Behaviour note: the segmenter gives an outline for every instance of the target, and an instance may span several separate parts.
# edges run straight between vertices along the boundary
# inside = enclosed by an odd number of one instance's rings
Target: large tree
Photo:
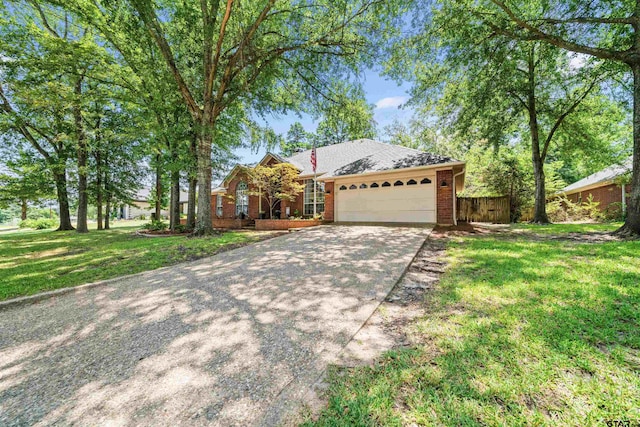
[[[362,138],[375,138],[377,133],[373,110],[373,106],[366,101],[364,91],[360,86],[341,83],[334,84],[334,88],[328,97],[322,102],[320,107],[321,119],[318,124],[315,134],[311,136],[314,146],[324,146]]]
[[[412,103],[433,107],[429,111],[441,118],[440,123],[452,132],[494,145],[512,144],[518,139],[530,147],[535,183],[535,205],[533,223],[547,223],[545,177],[544,167],[560,133],[571,131],[569,124],[575,113],[585,106],[584,101],[598,90],[604,71],[600,64],[585,61],[578,66],[572,64],[570,56],[566,52],[535,40],[515,40],[495,33],[492,27],[475,18],[472,8],[465,2],[437,2],[432,10],[416,21],[421,23],[416,34],[401,41],[408,49],[398,49],[393,62],[395,74],[410,77],[414,82]],[[407,59],[398,57],[408,52],[407,58],[415,62],[413,66],[407,65]]]
[[[629,0],[621,1],[599,0],[586,2],[578,0],[531,1],[517,0],[486,0],[472,4],[474,16],[492,28],[495,33],[516,40],[537,40],[565,50],[591,56],[615,64],[623,64],[633,76],[633,169],[631,183],[631,194],[627,202],[627,214],[625,223],[617,232],[624,235],[640,235],[640,0]]]
[[[314,91],[322,91],[323,81],[320,76],[341,71],[334,66],[337,62],[355,67],[359,63],[354,59],[367,44],[365,33],[378,25],[381,17],[393,12],[393,5],[380,0],[338,1],[321,0],[313,3],[291,0],[266,0],[251,2],[204,0],[200,2],[173,2],[133,0],[116,2],[76,0],[64,3],[70,9],[99,25],[103,33],[123,15],[132,11],[151,36],[167,68],[174,78],[182,100],[193,120],[197,134],[197,161],[198,195],[197,232],[204,233],[211,232],[211,158],[212,144],[223,145],[218,132],[219,119],[227,110],[240,102],[259,114],[273,109],[281,111],[298,106]],[[121,45],[145,49],[130,28],[106,38],[119,39]],[[345,57],[354,60],[338,61]]]

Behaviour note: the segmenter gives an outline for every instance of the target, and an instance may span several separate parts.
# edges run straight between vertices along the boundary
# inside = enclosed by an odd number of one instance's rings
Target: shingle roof
[[[572,184],[564,188],[561,192],[566,193],[570,193],[595,184],[603,182],[607,182],[612,180],[631,171],[632,167],[632,158],[630,157],[620,164],[614,165],[595,173]]]
[[[390,170],[457,162],[458,161],[452,158],[424,152],[409,148],[385,143],[368,139],[361,139],[322,147],[316,148],[317,172],[323,178]],[[311,150],[306,150],[284,159],[301,170],[301,175],[309,175],[313,174],[311,162]]]

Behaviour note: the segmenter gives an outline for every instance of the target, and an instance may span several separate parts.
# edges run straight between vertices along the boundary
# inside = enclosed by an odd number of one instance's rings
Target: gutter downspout
[[[456,184],[456,178],[461,175],[465,173],[466,168],[464,166],[461,171],[458,173],[453,175],[453,184],[452,182],[453,188],[452,187],[453,193],[453,221],[454,225],[457,225],[457,205]]]

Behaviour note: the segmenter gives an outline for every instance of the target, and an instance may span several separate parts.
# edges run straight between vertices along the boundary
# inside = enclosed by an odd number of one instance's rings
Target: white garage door
[[[413,222],[436,223],[435,176],[422,176],[420,177],[390,180],[388,181],[336,183],[336,220],[346,222]]]

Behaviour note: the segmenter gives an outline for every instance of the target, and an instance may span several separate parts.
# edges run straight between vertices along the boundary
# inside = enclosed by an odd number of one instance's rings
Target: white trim
[[[465,167],[463,167],[461,171],[457,174],[453,174],[452,193],[453,191],[453,221],[454,225],[457,225],[457,200],[456,189],[457,187],[456,182],[456,178],[461,175],[465,174]],[[437,204],[437,197],[436,199],[436,206]]]

